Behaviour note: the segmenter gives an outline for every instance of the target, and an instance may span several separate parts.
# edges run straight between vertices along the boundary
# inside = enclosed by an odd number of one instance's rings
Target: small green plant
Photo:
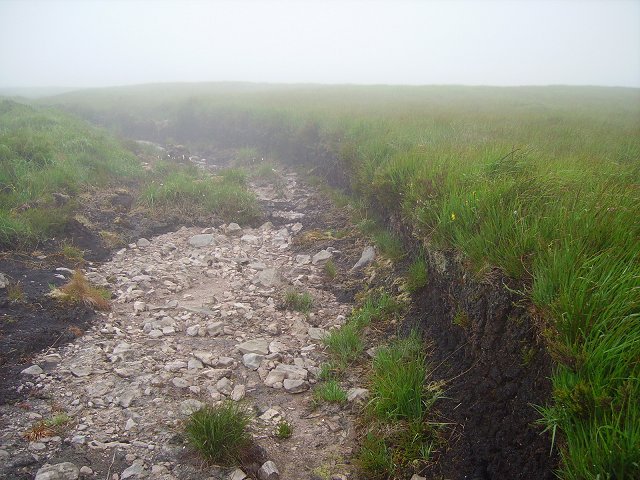
[[[425,287],[428,282],[428,272],[426,260],[421,255],[410,265],[407,274],[406,287],[409,292],[414,293]]]
[[[197,450],[206,460],[225,466],[231,466],[237,463],[238,452],[250,444],[251,438],[247,429],[249,421],[249,416],[243,408],[234,402],[225,402],[217,406],[206,406],[190,415],[185,426],[186,437],[191,446]]]
[[[422,419],[435,401],[440,397],[441,393],[438,385],[425,385],[427,374],[426,356],[423,351],[422,342],[416,333],[406,338],[396,340],[389,345],[378,349],[373,360],[371,379],[371,389],[372,399],[369,406],[370,411],[377,417],[383,419]]]
[[[323,269],[328,278],[333,279],[337,276],[337,268],[334,261],[330,258],[324,265]]]
[[[340,369],[344,368],[358,357],[363,350],[363,344],[359,334],[359,329],[355,323],[350,322],[338,329],[331,330],[328,335],[324,338],[324,342],[331,355],[335,358]]]
[[[392,474],[395,468],[391,451],[383,438],[375,433],[369,432],[364,438],[357,456],[357,463],[361,470],[373,479],[386,479]]]
[[[335,378],[337,373],[339,369],[331,362],[326,362],[321,364],[319,373],[318,374],[318,379],[323,380],[330,380]]]
[[[382,229],[373,235],[374,240],[380,252],[391,260],[396,261],[402,258],[405,253],[402,243],[398,237],[391,232]]]
[[[459,309],[454,316],[452,320],[453,324],[465,329],[468,329],[470,326],[470,319],[466,311]]]
[[[307,291],[301,294],[293,290],[288,290],[285,295],[284,304],[286,308],[303,313],[309,313],[313,306],[313,298]]]
[[[15,282],[17,283],[12,283],[7,286],[7,297],[9,301],[16,303],[22,302],[26,299],[24,291],[20,282]]]
[[[347,394],[336,380],[329,380],[322,383],[317,386],[314,391],[314,398],[318,401],[323,401],[331,403],[343,403],[347,401]]]
[[[66,424],[70,422],[71,418],[67,413],[63,412],[55,415],[44,421],[46,426],[52,428],[59,427]]]
[[[293,433],[293,427],[290,423],[284,420],[277,424],[275,432],[275,437],[282,439],[287,439],[291,437]]]
[[[70,243],[65,241],[61,246],[61,253],[64,258],[72,262],[76,263],[80,263],[84,261],[84,251]]]

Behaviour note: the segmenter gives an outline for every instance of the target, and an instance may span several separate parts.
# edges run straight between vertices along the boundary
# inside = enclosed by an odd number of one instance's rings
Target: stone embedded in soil
[[[243,364],[248,368],[252,370],[257,370],[260,366],[264,356],[259,354],[253,353],[247,353],[243,355]]]
[[[347,391],[347,400],[350,402],[357,402],[366,400],[369,396],[369,390],[362,388],[352,388]]]
[[[311,263],[311,255],[300,254],[295,256],[295,260],[296,264],[301,265],[306,265],[310,263]]]
[[[151,243],[148,239],[144,238],[140,238],[136,243],[137,246],[141,248],[147,247],[152,244]]]
[[[43,370],[39,365],[33,365],[21,371],[20,373],[24,375],[39,375],[45,372]]]
[[[327,261],[333,257],[333,253],[327,250],[322,250],[312,256],[312,264],[315,265],[322,265],[326,263]]]
[[[71,368],[71,372],[74,376],[79,377],[85,377],[91,374],[92,370],[91,367],[87,366],[76,366]]]
[[[285,379],[283,382],[283,386],[285,390],[289,393],[295,394],[297,393],[301,393],[309,389],[309,385],[306,381],[299,379]]]
[[[242,228],[236,223],[231,223],[226,227],[225,232],[226,234],[232,236],[237,236],[241,235],[242,231]]]
[[[351,271],[355,271],[364,267],[372,263],[375,259],[375,250],[373,246],[367,246],[362,253],[361,257],[358,261],[351,269]]]
[[[79,468],[71,462],[64,462],[54,465],[46,464],[37,471],[35,478],[35,480],[77,480],[79,477]]]
[[[1,273],[0,274],[0,289],[2,289],[6,288],[9,284],[9,280],[7,276],[5,274]]]
[[[280,475],[278,469],[273,461],[267,461],[262,465],[258,471],[257,475],[259,480],[280,480]]]
[[[273,268],[268,268],[259,272],[256,278],[256,282],[260,285],[267,288],[277,286],[282,284],[282,280],[281,276],[277,270]]]
[[[314,327],[310,327],[308,330],[308,334],[310,339],[314,340],[319,341],[323,340],[328,334],[328,333],[325,329]]]
[[[248,477],[247,476],[243,470],[239,469],[235,469],[227,478],[227,480],[244,480]]]
[[[186,416],[190,415],[202,408],[204,404],[198,400],[194,399],[188,399],[181,402],[179,407],[180,413]]]
[[[189,245],[196,248],[201,248],[213,244],[215,240],[214,234],[200,234],[192,236],[189,240]]]
[[[121,480],[125,480],[129,478],[137,478],[143,473],[144,469],[144,462],[141,460],[135,460],[134,463],[123,471],[120,477]]]
[[[266,340],[262,339],[254,339],[235,345],[243,354],[254,353],[260,355],[269,355],[269,345]]]

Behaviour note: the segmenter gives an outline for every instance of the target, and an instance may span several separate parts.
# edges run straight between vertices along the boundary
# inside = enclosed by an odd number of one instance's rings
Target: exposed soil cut
[[[437,406],[441,421],[451,424],[448,434],[448,447],[440,456],[432,472],[448,478],[499,479],[552,479],[558,460],[555,454],[550,456],[551,439],[536,422],[539,417],[532,405],[544,405],[551,396],[551,361],[538,341],[532,319],[521,305],[523,299],[502,286],[507,280],[495,271],[480,282],[466,274],[453,256],[439,256],[431,262],[441,268],[430,268],[428,286],[415,297],[411,314],[407,325],[418,326],[433,345],[431,360],[435,367],[434,379],[447,381],[446,396]]]

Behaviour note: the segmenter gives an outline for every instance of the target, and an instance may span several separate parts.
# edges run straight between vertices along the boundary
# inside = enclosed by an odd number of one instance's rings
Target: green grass
[[[424,418],[429,409],[439,397],[440,393],[437,388],[429,388],[426,384],[428,371],[422,341],[415,334],[403,339],[397,340],[387,346],[378,349],[373,360],[371,379],[371,400],[368,407],[375,416],[382,419],[401,419],[414,420]]]
[[[232,402],[226,402],[215,407],[206,406],[191,415],[185,425],[185,433],[190,445],[195,449],[208,461],[224,466],[232,466],[237,464],[239,451],[249,445],[251,437],[247,429],[249,422],[249,417],[242,407]]]
[[[321,383],[314,388],[314,398],[318,401],[324,401],[330,403],[345,403],[347,400],[347,395],[344,389],[340,385],[337,380],[328,380]]]
[[[372,363],[372,369],[370,375],[370,388],[371,398],[366,407],[369,418],[369,430],[361,445],[357,458],[361,469],[372,478],[409,478],[411,472],[430,462],[432,454],[439,443],[437,432],[438,426],[428,420],[434,403],[443,395],[441,383],[429,382],[426,357],[421,339],[414,333],[408,337],[394,340],[388,345],[378,349]]]
[[[212,176],[204,173],[194,167],[160,163],[149,177],[147,185],[140,194],[139,203],[151,209],[172,210],[186,215],[201,214],[214,214],[227,221],[246,223],[256,219],[259,215],[259,209],[255,197],[246,187],[246,175],[242,170],[232,169],[221,172],[221,176]]]
[[[334,279],[337,275],[337,268],[335,262],[331,259],[330,259],[323,265],[323,270],[326,276],[330,279]]]
[[[293,290],[288,290],[285,294],[284,302],[285,308],[300,312],[306,314],[310,312],[313,307],[314,301],[312,296],[307,292],[299,293]]]
[[[389,294],[385,291],[379,291],[375,290],[367,293],[365,298],[361,305],[352,312],[350,319],[353,322],[360,328],[366,327],[373,322],[378,322],[389,321],[400,314],[404,309],[404,304]]]
[[[186,140],[214,141],[226,147],[254,147],[282,160],[307,165],[315,175],[326,175],[352,193],[369,211],[360,227],[370,235],[377,234],[376,221],[400,225],[429,248],[452,249],[463,254],[465,263],[480,274],[496,267],[527,285],[526,293],[547,326],[547,339],[558,364],[553,375],[554,399],[540,409],[549,428],[554,430],[563,459],[561,479],[639,478],[638,420],[640,403],[640,364],[637,360],[640,341],[639,305],[640,251],[640,89],[584,87],[481,87],[301,86],[200,84],[133,87],[68,94],[57,98],[69,108],[122,129],[122,117],[142,131],[150,120],[173,119],[162,134]],[[591,407],[577,410],[566,406],[563,392],[582,384],[591,392],[585,397],[610,401],[586,401]],[[0,228],[14,232],[23,227],[13,217],[0,215]],[[37,149],[31,150],[33,162],[46,157]],[[382,234],[377,243],[394,244]],[[198,102],[189,101],[196,94]]]
[[[404,248],[401,241],[398,236],[391,232],[385,230],[381,230],[373,234],[374,241],[380,252],[385,256],[394,261],[400,260],[405,254]]]
[[[84,251],[70,243],[65,241],[61,246],[61,253],[64,258],[73,262],[80,263],[84,261]]]
[[[357,359],[362,352],[364,347],[360,334],[360,330],[355,322],[350,322],[338,329],[331,330],[327,336],[323,340],[330,354],[336,361],[336,366],[343,369],[349,364]]]
[[[428,269],[426,260],[423,256],[419,256],[409,267],[407,272],[406,285],[407,290],[411,293],[417,292],[425,287],[428,282]]]
[[[290,438],[293,434],[293,426],[287,421],[283,420],[278,423],[276,427],[275,434],[276,437],[283,440]]]
[[[56,110],[31,107],[0,99],[0,245],[23,246],[30,245],[60,232],[72,216],[75,207],[74,200],[63,206],[56,203],[53,193],[72,195],[93,186],[104,186],[126,178],[131,179],[141,176],[142,170],[134,156],[117,141],[105,133]]]

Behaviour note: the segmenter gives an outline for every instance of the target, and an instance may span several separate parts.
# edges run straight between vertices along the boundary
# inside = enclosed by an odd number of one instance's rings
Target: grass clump
[[[441,395],[441,385],[436,383],[427,384],[428,371],[422,342],[415,333],[406,338],[395,340],[387,346],[378,349],[373,360],[370,383],[371,399],[366,408],[367,412],[371,419],[369,431],[363,441],[357,458],[361,469],[372,478],[408,478],[411,468],[423,466],[429,462],[438,442],[436,426],[428,421],[428,416],[433,405]]]
[[[312,296],[308,292],[300,293],[293,290],[290,290],[285,293],[284,304],[285,308],[296,311],[306,314],[310,312],[313,307],[314,301]]]
[[[76,263],[80,263],[84,261],[84,251],[69,242],[63,242],[61,248],[61,253],[64,258],[68,260]]]
[[[7,297],[10,302],[19,303],[24,301],[26,297],[24,291],[20,282],[16,282],[14,283],[10,283],[7,287]]]
[[[396,261],[401,259],[405,255],[404,248],[400,239],[394,234],[385,230],[381,230],[376,233],[373,236],[374,241],[380,252],[391,260]]]
[[[255,196],[245,186],[246,174],[239,170],[234,169],[225,171],[221,176],[212,176],[203,172],[192,166],[184,166],[173,164],[158,164],[147,181],[147,185],[141,192],[139,199],[140,204],[152,210],[173,211],[179,214],[188,215],[198,214],[207,215],[214,214],[228,221],[247,223],[259,217],[259,210]]]
[[[347,395],[345,391],[335,379],[321,383],[314,389],[314,398],[318,401],[324,401],[330,403],[345,403],[347,400]]]
[[[342,369],[355,360],[360,355],[364,348],[359,329],[355,322],[350,322],[338,329],[331,330],[327,336],[323,340],[330,354],[335,360],[337,367]]]
[[[428,372],[422,342],[416,334],[412,334],[409,338],[396,340],[388,346],[378,349],[373,360],[371,379],[371,389],[372,399],[368,406],[376,417],[386,419],[422,419],[439,396],[439,389],[426,389],[425,384]]]
[[[331,259],[330,259],[323,265],[323,270],[326,276],[330,279],[334,279],[337,275],[337,268],[335,262]]]
[[[368,293],[360,307],[359,307],[352,312],[350,319],[357,324],[358,328],[363,328],[374,322],[391,321],[402,312],[404,308],[404,304],[385,291],[372,291]]]
[[[428,269],[426,259],[422,256],[420,256],[409,266],[406,281],[406,288],[410,293],[414,293],[420,290],[426,286],[428,282]]]
[[[465,310],[459,308],[456,312],[452,320],[452,324],[460,327],[466,330],[470,327],[471,323],[469,316]]]
[[[389,478],[395,469],[395,465],[393,459],[392,452],[384,438],[380,435],[369,431],[363,439],[357,458],[357,462],[360,469],[374,479]]]
[[[275,432],[275,436],[280,439],[287,439],[291,437],[293,433],[293,427],[290,423],[284,420],[277,424]]]
[[[82,304],[97,310],[107,311],[111,309],[110,301],[111,293],[107,290],[93,286],[84,276],[80,270],[76,270],[73,275],[70,281],[58,289],[54,289],[50,294],[52,297],[64,302],[68,302],[74,304]]]
[[[216,406],[206,406],[190,415],[185,426],[186,437],[190,445],[194,448],[208,461],[224,466],[232,466],[237,462],[238,452],[250,444],[251,438],[247,429],[249,422],[249,416],[238,404],[231,402],[226,402]]]

